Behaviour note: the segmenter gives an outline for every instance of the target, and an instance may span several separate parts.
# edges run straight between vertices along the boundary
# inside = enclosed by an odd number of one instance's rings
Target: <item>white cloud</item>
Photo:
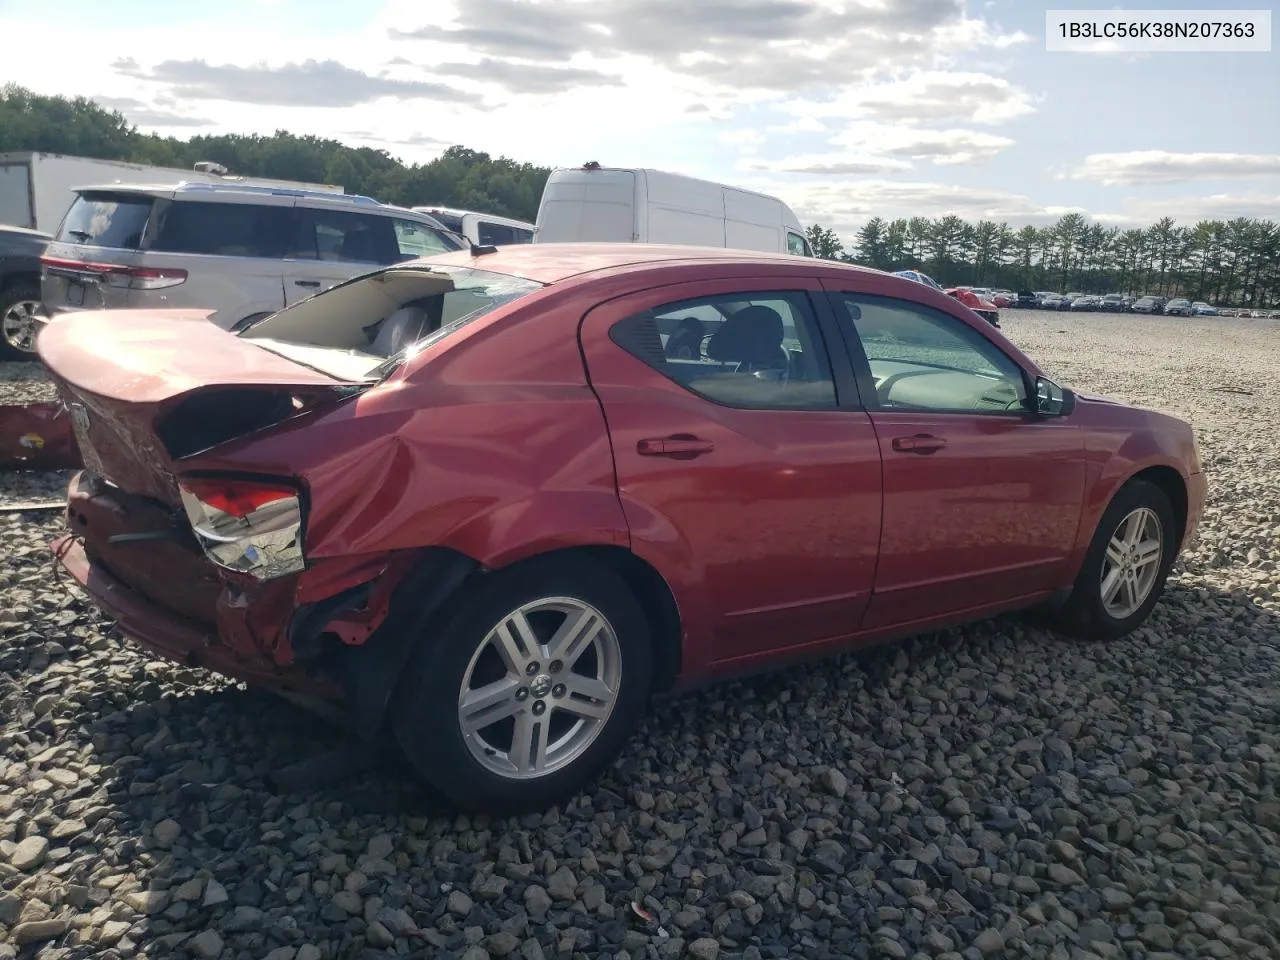
[[[847,87],[837,96],[826,101],[794,100],[781,105],[781,109],[798,116],[832,118],[862,118],[913,124],[937,122],[970,122],[985,125],[1001,124],[1034,113],[1038,107],[1032,95],[1006,79],[985,73],[935,70],[924,70],[896,80]]]
[[[1108,185],[1134,185],[1148,183],[1169,183],[1200,179],[1220,179],[1273,176],[1280,175],[1280,154],[1249,154],[1218,152],[1173,152],[1161,150],[1148,150],[1117,153],[1088,154],[1078,168],[1065,175],[1071,179],[1092,180]]]

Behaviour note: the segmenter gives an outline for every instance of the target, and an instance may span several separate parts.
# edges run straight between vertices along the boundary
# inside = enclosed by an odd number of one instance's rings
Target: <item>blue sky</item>
[[[0,0],[0,35],[18,39],[0,61],[0,77],[48,93],[92,95],[146,129],[173,134],[292,131],[385,148],[408,161],[425,161],[455,143],[542,164],[652,166],[764,189],[786,198],[806,222],[821,222],[847,236],[870,216],[987,217],[1016,224],[1049,222],[1077,210],[1108,224],[1139,225],[1167,215],[1186,221],[1208,216],[1280,216],[1280,60],[1276,53],[1076,54],[1045,52],[1045,9],[1111,8],[1106,4],[1012,0],[421,0],[367,0],[367,4],[291,0],[226,0],[215,7],[136,0],[125,6],[65,0],[50,17],[48,0]],[[1127,3],[1127,10],[1217,8],[1217,3]]]

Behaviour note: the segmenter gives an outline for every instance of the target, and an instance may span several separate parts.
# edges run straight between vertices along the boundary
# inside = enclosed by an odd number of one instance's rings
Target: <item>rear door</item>
[[[636,174],[630,170],[554,171],[545,187],[538,213],[536,243],[588,241],[609,242],[633,242],[637,239],[636,198]]]
[[[915,301],[862,294],[831,281],[834,312],[848,346],[878,440],[883,466],[884,498],[883,529],[874,595],[866,616],[867,628],[896,626],[1011,603],[1061,587],[1080,521],[1085,487],[1083,436],[1073,418],[1045,419],[1030,416],[1024,403],[1029,390],[1020,367],[995,342],[956,317]]]
[[[248,318],[274,312],[284,307],[282,255],[290,223],[292,201],[265,202],[254,194],[211,192],[176,193],[173,200],[159,200],[142,264],[164,276],[183,277],[181,284],[131,290],[127,305],[139,308],[200,308],[214,310],[209,320],[227,330]]]
[[[828,352],[831,331],[819,319],[820,286],[809,278],[716,280],[665,286],[606,302],[587,314],[580,334],[591,382],[602,403],[613,444],[619,490],[636,550],[672,580],[697,665],[748,660],[774,649],[801,649],[855,633],[872,588],[880,526],[880,458],[870,418],[859,406],[846,357]],[[668,356],[660,330],[704,315],[730,316],[694,352]]]

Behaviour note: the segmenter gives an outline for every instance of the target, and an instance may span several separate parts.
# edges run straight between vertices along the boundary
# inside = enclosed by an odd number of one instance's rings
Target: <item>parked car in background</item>
[[[1064,310],[1070,308],[1071,302],[1064,296],[1052,293],[1048,293],[1040,296],[1040,305],[1041,309],[1050,310]]]
[[[1125,636],[1147,621],[1175,559],[1201,519],[1206,487],[1191,427],[1172,416],[1081,395],[1055,383],[1007,338],[928,285],[829,261],[686,247],[533,244],[435,257],[376,271],[285,309],[235,335],[208,323],[145,311],[83,312],[47,326],[38,347],[76,427],[86,466],[69,484],[66,535],[52,545],[57,560],[134,642],[160,656],[267,687],[346,703],[352,733],[399,743],[411,767],[462,808],[507,813],[542,809],[576,794],[610,764],[640,720],[651,695],[812,656],[1041,605],[1067,630],[1098,641]],[[696,357],[671,359],[660,343],[659,321],[694,315],[720,319]]]
[[[1192,305],[1192,311],[1195,316],[1217,316],[1218,312],[1217,308],[1205,302],[1194,302]]]
[[[466,238],[471,244],[500,246],[533,242],[535,225],[524,221],[471,211],[432,205],[411,207],[414,211],[428,215],[449,230]]]
[[[1019,291],[1016,298],[1015,306],[1022,309],[1034,309],[1040,307],[1039,295],[1031,291]]]
[[[925,284],[933,288],[941,291],[943,288],[934,280],[928,275],[916,270],[903,270],[899,271],[895,271],[894,275]]]
[[[1000,327],[998,309],[994,304],[980,296],[973,288],[957,287],[943,291],[948,295],[961,302],[979,316],[995,327]]]
[[[1017,301],[1017,296],[1013,292],[1000,290],[1001,291],[993,291],[989,299],[998,307],[1003,308],[1010,308],[1016,305]]]
[[[1110,312],[1121,312],[1125,307],[1123,294],[1108,294],[1098,298],[1097,309]]]
[[[1164,307],[1163,311],[1166,315],[1175,316],[1191,316],[1193,312],[1193,306],[1190,300],[1182,298],[1177,298],[1169,301]]]
[[[1147,296],[1143,296],[1135,301],[1130,307],[1131,312],[1147,314],[1158,313],[1162,312],[1163,306],[1163,302],[1158,298]]]
[[[51,316],[72,311],[111,308],[188,308],[208,311],[210,322],[227,329],[240,327],[376,267],[466,247],[464,241],[427,216],[358,196],[284,189],[187,183],[177,186],[102,186],[82,188],[42,258],[44,310]]]
[[[581,167],[553,169],[541,197],[534,242],[625,242],[683,244],[814,256],[796,214],[779,198],[726,185],[653,169],[605,168],[594,162]]]
[[[0,359],[16,360],[33,356],[35,337],[42,322],[40,318],[40,258],[51,238],[48,234],[17,227],[0,227]]]
[[[1099,307],[1099,298],[1091,295],[1082,295],[1076,297],[1070,301],[1069,309],[1073,311],[1096,311]]]

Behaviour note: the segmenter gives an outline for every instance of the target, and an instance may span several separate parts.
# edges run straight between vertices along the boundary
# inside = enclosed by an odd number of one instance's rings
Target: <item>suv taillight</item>
[[[215,563],[229,570],[248,574],[259,580],[268,580],[299,572],[305,568],[302,540],[302,513],[299,492],[293,487],[280,483],[218,478],[187,478],[180,482],[181,499],[193,531],[207,556]]]
[[[100,280],[107,285],[120,288],[142,290],[164,289],[182,284],[188,277],[187,270],[180,269],[127,266],[96,262],[72,260],[54,257],[43,256],[39,259],[42,267],[59,272],[86,275]]]

